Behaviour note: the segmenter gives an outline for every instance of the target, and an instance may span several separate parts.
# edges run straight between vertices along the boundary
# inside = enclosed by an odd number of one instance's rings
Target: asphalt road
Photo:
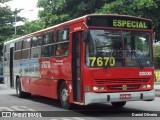
[[[116,120],[114,119],[121,120],[128,120],[126,119],[134,120],[138,120],[136,119],[143,120],[158,120],[160,117],[160,97],[156,97],[154,101],[146,102],[148,101],[139,101],[129,102],[122,108],[115,108],[110,105],[112,104],[97,104],[86,106],[85,107],[76,105],[73,109],[74,110],[66,110],[62,109],[58,100],[55,100],[39,96],[34,95],[33,94],[31,98],[18,98],[15,93],[16,93],[15,90],[11,89],[7,87],[3,84],[0,84],[0,116],[2,116],[2,112],[4,117],[0,117],[0,120],[12,119],[18,120],[20,119],[39,120],[43,119],[48,120]],[[41,117],[42,115],[42,118],[33,118],[33,116]],[[21,118],[27,116],[32,118]],[[7,116],[12,115],[12,118],[11,118]]]

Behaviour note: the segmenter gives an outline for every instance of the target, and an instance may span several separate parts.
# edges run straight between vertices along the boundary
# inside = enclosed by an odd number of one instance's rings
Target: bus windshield
[[[152,66],[152,60],[151,41],[151,34],[148,32],[125,31],[108,30],[90,30],[90,39],[86,44],[86,65],[89,67],[147,67]]]

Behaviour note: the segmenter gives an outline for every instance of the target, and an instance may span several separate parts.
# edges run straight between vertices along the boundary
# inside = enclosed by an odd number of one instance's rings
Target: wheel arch
[[[63,79],[59,79],[58,81],[57,88],[57,99],[59,99],[59,96],[60,88],[63,82],[67,82]]]
[[[17,74],[16,77],[15,84],[17,88],[17,84],[18,78],[20,78],[19,74],[18,76]]]

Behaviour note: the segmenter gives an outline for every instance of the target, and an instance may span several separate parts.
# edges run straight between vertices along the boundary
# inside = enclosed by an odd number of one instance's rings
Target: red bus
[[[5,84],[16,89],[18,97],[26,97],[35,94],[55,99],[60,99],[62,107],[67,109],[70,108],[73,104],[86,105],[94,103],[106,103],[108,102],[117,107],[123,107],[127,101],[149,101],[154,100],[155,96],[154,85],[153,49],[152,43],[153,33],[152,22],[148,19],[137,17],[122,15],[115,15],[111,14],[107,15],[101,15],[91,14],[45,29],[26,35],[4,43],[4,55],[3,59],[4,69],[4,78]]]

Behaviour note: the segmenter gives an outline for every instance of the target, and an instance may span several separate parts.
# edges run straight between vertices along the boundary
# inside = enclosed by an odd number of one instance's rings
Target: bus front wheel
[[[117,107],[122,107],[127,103],[125,102],[112,102],[112,104],[111,102],[112,106]]]
[[[32,95],[30,93],[24,92],[21,90],[21,85],[20,78],[17,78],[16,85],[16,92],[18,97],[21,98],[26,97],[30,97]]]
[[[66,109],[70,109],[71,107],[71,103],[69,101],[69,95],[67,86],[65,82],[63,82],[60,87],[60,89],[59,96],[62,107]]]

